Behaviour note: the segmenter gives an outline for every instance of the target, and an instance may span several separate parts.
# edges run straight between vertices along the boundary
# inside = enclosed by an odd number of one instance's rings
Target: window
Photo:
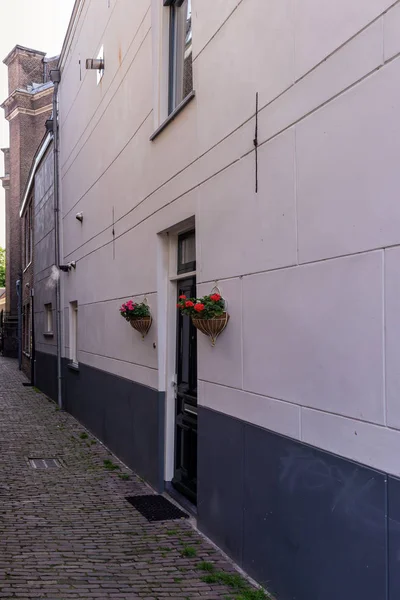
[[[22,333],[23,345],[23,349],[24,353],[30,356],[31,350],[31,318],[30,303],[24,305],[23,312]]]
[[[169,47],[169,59],[168,114],[171,114],[176,108],[193,90],[192,61],[192,21],[191,0],[164,0],[164,5],[169,6],[170,14]]]
[[[47,334],[52,334],[53,332],[53,316],[52,305],[53,304],[49,303],[45,305],[45,314],[44,333]]]
[[[99,84],[102,79],[104,75],[104,68],[97,70],[97,85]],[[97,59],[103,60],[104,62],[104,47],[102,46],[99,51],[98,56],[97,54]]]
[[[28,206],[25,213],[24,228],[24,250],[25,268],[30,264],[32,257],[33,230],[32,229],[33,225],[32,218],[32,200]]]
[[[188,273],[196,270],[196,250],[195,233],[196,232],[192,231],[187,233],[179,235],[178,240],[178,259],[177,274]]]
[[[70,330],[69,328],[70,334],[70,359],[73,364],[78,364],[77,348],[78,328],[78,304],[76,301],[70,303]]]

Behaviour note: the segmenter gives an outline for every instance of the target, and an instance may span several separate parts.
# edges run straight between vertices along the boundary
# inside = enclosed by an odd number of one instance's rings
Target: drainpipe
[[[17,310],[18,318],[17,329],[18,351],[18,358],[19,370],[23,369],[22,368],[22,309],[21,286],[21,281],[19,278],[16,283],[17,299]]]
[[[55,264],[59,269],[60,261],[60,221],[59,198],[59,158],[58,113],[57,107],[58,93],[58,88],[61,78],[59,69],[55,69],[50,71],[50,77],[54,84],[53,99],[53,144],[54,166],[54,203],[55,225]],[[57,402],[60,409],[63,408],[62,391],[62,371],[61,352],[62,348],[61,339],[61,293],[60,276],[56,282],[56,324],[57,346]]]
[[[31,333],[32,337],[31,346],[31,385],[34,386],[36,382],[35,381],[35,363],[36,359],[35,346],[35,335],[34,312],[34,290],[32,287],[31,292]]]

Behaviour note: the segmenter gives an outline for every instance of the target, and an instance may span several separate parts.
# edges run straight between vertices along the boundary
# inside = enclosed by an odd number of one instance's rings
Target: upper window
[[[191,272],[196,270],[196,246],[195,233],[196,232],[192,231],[187,233],[179,235],[178,240],[178,260],[177,273],[179,274]]]
[[[45,333],[50,334],[54,333],[53,332],[53,314],[52,305],[53,304],[49,303],[45,305]]]
[[[70,346],[70,359],[73,364],[78,364],[78,304],[75,300],[74,302],[70,302],[70,338],[69,342]]]
[[[192,19],[191,0],[164,0],[164,5],[169,6],[170,14],[169,49],[169,64],[168,107],[168,114],[171,114],[176,108],[193,90],[192,59]]]
[[[32,213],[32,203],[31,201],[25,213],[24,231],[25,237],[24,241],[25,257],[25,267],[28,266],[32,259],[33,230]]]
[[[31,309],[29,303],[24,306],[22,316],[22,331],[23,349],[24,353],[30,356],[31,352],[31,338],[32,334],[31,329]]]

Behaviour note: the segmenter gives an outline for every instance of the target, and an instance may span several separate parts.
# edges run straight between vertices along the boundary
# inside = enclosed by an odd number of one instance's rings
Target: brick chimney
[[[6,191],[6,265],[7,273],[6,310],[12,316],[17,316],[18,302],[16,288],[16,281],[21,278],[22,270],[27,265],[22,264],[22,251],[21,226],[19,214],[21,202],[35,153],[45,133],[45,121],[51,116],[52,108],[53,85],[49,78],[49,60],[44,59],[46,53],[16,45],[3,61],[8,68],[8,84],[9,96],[1,105],[9,122],[10,146],[4,153],[5,165],[5,176],[1,179]]]

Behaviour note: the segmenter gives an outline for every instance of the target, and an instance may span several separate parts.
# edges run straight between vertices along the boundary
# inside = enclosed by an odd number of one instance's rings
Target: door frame
[[[175,424],[176,402],[175,397],[177,340],[176,339],[177,313],[177,281],[196,275],[196,271],[181,274],[177,275],[178,259],[178,236],[195,229],[195,218],[191,217],[183,222],[174,226],[159,234],[158,238],[158,300],[157,304],[158,340],[159,390],[165,393],[165,432],[164,455],[164,478],[166,482],[171,482],[174,476],[175,446]],[[196,257],[198,257],[198,243],[196,235]]]

